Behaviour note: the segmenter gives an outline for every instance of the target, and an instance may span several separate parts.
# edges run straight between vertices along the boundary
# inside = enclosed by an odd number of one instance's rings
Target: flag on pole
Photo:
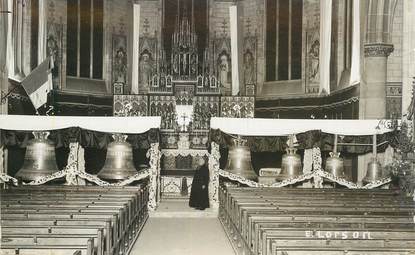
[[[51,57],[48,57],[38,66],[22,81],[22,85],[29,97],[36,110],[38,109],[47,102],[47,97],[48,93],[52,90],[52,75],[51,71],[53,63]]]

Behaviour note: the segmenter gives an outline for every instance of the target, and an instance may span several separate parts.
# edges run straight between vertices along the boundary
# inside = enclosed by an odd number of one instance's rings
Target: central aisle
[[[197,217],[159,217],[152,215],[148,220],[138,238],[130,254],[131,255],[210,255],[214,254],[223,255],[234,255],[233,249],[226,236],[219,221],[216,217],[205,216]],[[174,216],[174,210],[170,211]],[[162,201],[160,207],[164,206]],[[171,210],[173,206],[169,206]],[[161,209],[166,213],[165,209]]]

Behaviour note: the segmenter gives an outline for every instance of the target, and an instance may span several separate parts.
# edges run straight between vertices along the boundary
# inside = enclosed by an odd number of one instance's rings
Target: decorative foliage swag
[[[113,141],[112,134],[76,128],[68,128],[60,130],[50,131],[51,135],[47,138],[51,140],[55,143],[56,148],[65,147],[69,147],[70,143],[77,142],[84,148],[93,148],[102,149],[107,147],[109,143]],[[25,148],[30,139],[33,138],[32,132],[26,131],[22,131],[0,130],[1,139],[0,140],[0,147],[4,145],[7,146],[17,146],[23,148]],[[152,143],[159,143],[159,133],[158,129],[151,129],[143,134],[129,134],[127,140],[134,148],[149,149]]]
[[[296,134],[296,136],[298,143],[298,149],[310,149],[318,146],[322,151],[333,151],[334,135],[325,133],[318,130],[313,130],[307,132]],[[269,136],[258,136],[254,137],[243,137],[248,140],[247,144],[252,152],[272,152],[285,151],[287,139],[287,136],[277,136],[273,137]],[[232,137],[236,137],[233,135],[227,134],[218,129],[210,129],[210,142],[214,142],[220,145],[221,148],[228,148],[232,143]],[[365,154],[373,150],[371,145],[363,146],[355,146],[343,145],[338,147],[338,150],[343,153]],[[339,142],[347,143],[372,144],[372,136],[341,136]],[[378,152],[383,152],[387,147],[389,141],[393,147],[394,143],[393,143],[396,132],[389,133],[377,136],[378,144],[384,144],[378,147]]]

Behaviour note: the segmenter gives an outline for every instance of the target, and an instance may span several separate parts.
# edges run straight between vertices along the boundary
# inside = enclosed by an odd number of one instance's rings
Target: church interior
[[[415,253],[415,2],[411,0],[0,0],[0,255],[47,255],[222,254],[227,255],[403,255]]]

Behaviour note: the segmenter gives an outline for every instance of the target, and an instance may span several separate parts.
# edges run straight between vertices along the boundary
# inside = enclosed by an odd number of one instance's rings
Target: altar
[[[114,95],[114,104],[113,108],[115,116],[161,116],[161,124],[159,136],[161,152],[159,190],[162,196],[187,196],[190,192],[192,181],[198,162],[201,157],[207,162],[208,158],[210,119],[216,117],[242,117],[253,118],[255,106],[254,89],[242,89],[240,94],[250,96],[230,96],[231,88],[231,74],[230,49],[222,39],[214,43],[218,47],[199,49],[198,37],[192,27],[193,21],[185,12],[177,17],[177,22],[171,35],[171,45],[157,49],[158,41],[147,33],[140,39],[140,50],[139,95]],[[251,87],[255,85],[247,81]]]
[[[174,197],[181,196],[186,197],[190,195],[191,187],[195,171],[197,167],[197,163],[201,157],[207,162],[209,154],[207,150],[187,149],[161,149],[162,159],[160,187],[162,195],[167,197],[176,196]]]

